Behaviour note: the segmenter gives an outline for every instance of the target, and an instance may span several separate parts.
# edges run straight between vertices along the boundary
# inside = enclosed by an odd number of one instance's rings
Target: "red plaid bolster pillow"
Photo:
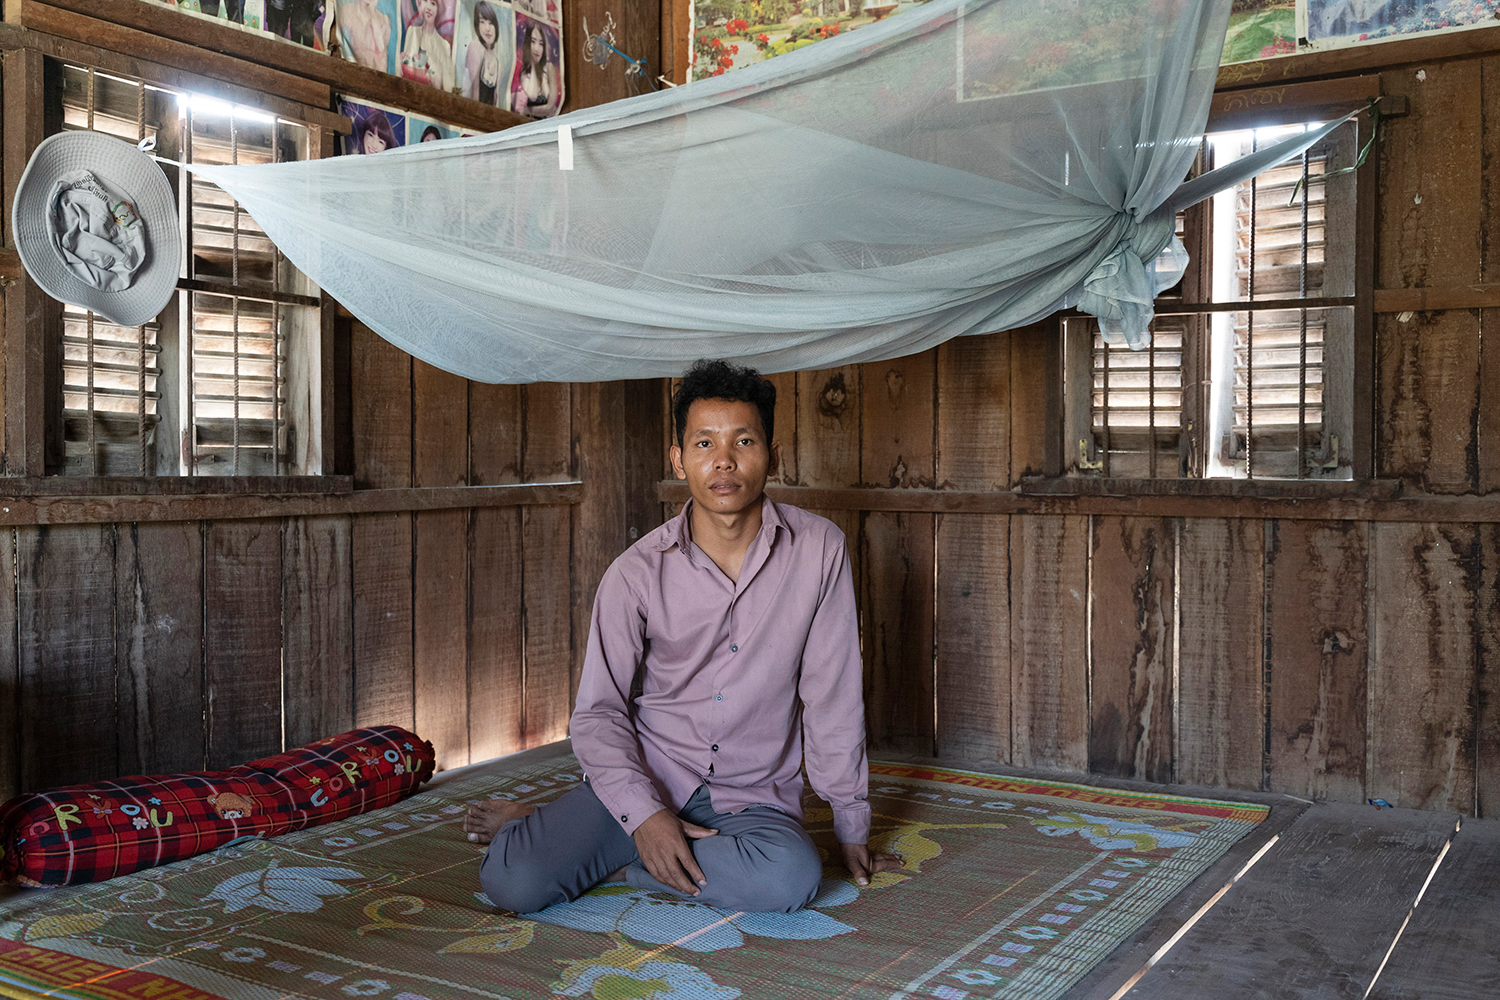
[[[97,881],[196,855],[244,836],[274,836],[383,807],[404,798],[433,775],[433,746],[400,727],[382,726],[357,730],[224,771],[129,777],[24,794],[0,807],[0,878],[33,886],[52,886]]]

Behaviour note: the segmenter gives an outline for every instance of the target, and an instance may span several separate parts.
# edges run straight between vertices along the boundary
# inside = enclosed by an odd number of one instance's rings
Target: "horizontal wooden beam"
[[[353,95],[452,124],[477,133],[493,132],[530,121],[521,115],[335,57],[262,32],[242,30],[189,14],[134,0],[48,0],[49,5],[73,16],[88,15],[187,45],[220,53],[242,61],[323,84],[335,93]]]
[[[1336,118],[1367,105],[1368,100],[1380,97],[1380,80],[1377,74],[1315,83],[1286,83],[1270,86],[1216,93],[1212,101],[1207,131],[1211,132],[1296,124]]]
[[[1104,493],[1086,480],[1065,480],[1091,492],[1062,493],[1062,485],[1033,484],[1031,490],[983,492],[853,487],[849,488],[767,487],[770,498],[802,507],[845,510],[972,514],[1066,514],[1167,517],[1405,522],[1500,522],[1500,496],[1379,495],[1379,491],[1351,489],[1355,484],[1321,482],[1298,484],[1302,495],[1290,495],[1293,484],[1277,484],[1258,495],[1206,492],[1165,492],[1160,482],[1140,481],[1157,492]],[[689,498],[686,483],[668,480],[658,484],[658,499],[666,503],[682,503]]]
[[[1491,283],[1443,288],[1376,289],[1374,307],[1376,313],[1395,313],[1495,308],[1500,306],[1500,284]]]
[[[0,525],[27,525],[241,519],[543,505],[568,505],[580,503],[585,491],[581,482],[468,487],[387,489],[321,493],[231,493],[190,495],[160,492],[152,494],[24,495],[0,496]],[[0,479],[0,495],[10,488],[8,481]]]
[[[1392,67],[1487,55],[1500,51],[1500,25],[1328,49],[1227,65],[1219,69],[1216,90],[1225,90],[1373,72]]]
[[[4,0],[5,20],[12,25],[83,44],[70,54],[42,51],[55,58],[93,62],[91,55],[106,50],[235,84],[256,93],[276,96],[327,113],[331,100],[330,88],[323,83],[222,54],[215,46],[200,46],[157,34],[149,27],[151,19],[185,16],[156,5],[124,0],[146,17],[140,24],[115,22],[107,3],[89,1],[73,12],[30,0]]]
[[[171,54],[187,54],[198,60],[205,55],[222,61],[223,72],[233,79],[222,79],[142,58],[137,54],[119,52],[11,23],[0,23],[0,50],[32,49],[59,61],[91,66],[101,71],[144,80],[165,87],[203,94],[234,103],[253,104],[268,112],[345,134],[353,129],[348,119],[328,110],[327,88],[319,86],[308,91],[319,98],[317,105],[299,103],[288,95],[268,94],[239,84],[245,74],[245,64],[188,47],[169,50]]]

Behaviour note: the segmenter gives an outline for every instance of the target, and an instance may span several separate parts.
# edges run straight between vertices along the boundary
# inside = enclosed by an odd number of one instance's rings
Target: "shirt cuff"
[[[852,806],[844,807],[833,807],[833,821],[836,838],[840,844],[867,844],[871,823],[871,811],[867,802],[859,802]]]
[[[652,787],[632,786],[626,788],[617,794],[612,794],[606,797],[598,786],[594,785],[594,789],[601,802],[612,815],[613,819],[620,824],[626,833],[630,835],[648,818],[665,807],[660,801]]]

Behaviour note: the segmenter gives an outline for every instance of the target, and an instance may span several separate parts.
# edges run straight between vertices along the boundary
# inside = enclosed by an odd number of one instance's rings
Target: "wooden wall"
[[[330,351],[333,472],[352,476],[354,491],[278,496],[273,482],[75,481],[41,477],[48,406],[40,379],[20,375],[45,369],[49,301],[25,278],[8,243],[0,257],[7,315],[0,378],[7,391],[5,469],[21,475],[0,501],[0,794],[134,773],[222,767],[360,725],[391,723],[411,727],[436,744],[440,768],[457,766],[564,736],[595,585],[614,556],[661,518],[653,492],[662,439],[659,384],[489,386],[465,381],[410,358],[344,315]],[[43,136],[43,58],[70,60],[318,118],[326,127],[337,94],[363,96],[480,130],[514,125],[518,117],[299,48],[129,0],[26,0],[7,4],[0,37],[6,75],[5,212],[28,153]],[[571,0],[566,9],[567,108],[596,105],[631,93],[619,59],[600,69],[582,58],[583,20],[602,27],[608,7],[621,47],[660,72],[661,0]],[[581,482],[581,486],[496,497],[477,487]]]
[[[1330,519],[1311,518],[1307,503],[1270,497],[1253,507],[1215,497],[1184,497],[1164,483],[1157,497],[1035,505],[1056,513],[954,513],[955,507],[1025,509],[1009,492],[1045,468],[1047,327],[956,340],[932,352],[884,363],[779,375],[778,436],[788,456],[783,483],[816,491],[851,541],[859,597],[872,747],[978,761],[1279,792],[1350,802],[1379,797],[1399,806],[1500,815],[1500,505],[1478,500],[1500,489],[1500,249],[1491,236],[1500,220],[1500,57],[1407,64],[1381,73],[1383,93],[1407,96],[1410,115],[1388,122],[1380,153],[1376,465],[1379,478],[1400,480],[1401,497],[1378,506],[1326,504]],[[1458,520],[1430,520],[1434,494],[1453,495]],[[1484,308],[1409,309],[1423,300]],[[949,492],[976,495],[961,503],[943,498]]]
[[[183,521],[28,525],[0,532],[0,695],[0,793],[134,773],[223,767],[361,725],[388,723],[411,727],[437,745],[440,767],[453,767],[565,736],[594,586],[609,558],[655,522],[656,505],[624,503],[627,478],[639,496],[649,496],[651,476],[631,473],[614,415],[627,409],[641,416],[625,425],[651,441],[652,473],[661,433],[653,407],[626,406],[634,391],[659,392],[654,384],[493,386],[471,383],[415,361],[355,323],[348,338],[356,489],[456,488],[591,478],[582,502]]]

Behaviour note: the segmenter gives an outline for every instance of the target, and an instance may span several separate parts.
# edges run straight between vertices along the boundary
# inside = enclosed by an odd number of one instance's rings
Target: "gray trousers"
[[[624,867],[629,885],[729,910],[790,912],[805,907],[817,894],[823,870],[818,851],[798,821],[769,806],[753,806],[735,814],[714,812],[706,786],[700,786],[678,815],[693,824],[720,831],[714,836],[688,842],[707,882],[697,897],[688,897],[656,880],[642,864],[632,837],[623,830],[586,781],[530,815],[503,825],[488,848],[480,871],[481,888],[496,906],[518,913],[532,913],[551,905],[572,900]]]

